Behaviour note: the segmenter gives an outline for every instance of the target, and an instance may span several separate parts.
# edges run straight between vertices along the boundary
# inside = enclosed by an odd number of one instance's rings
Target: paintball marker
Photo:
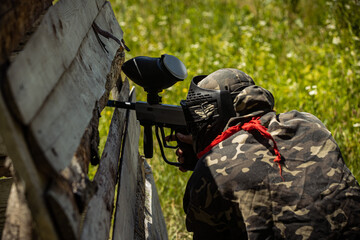
[[[147,93],[147,102],[124,102],[109,100],[106,106],[135,110],[137,119],[144,128],[144,154],[146,158],[153,158],[153,144],[152,127],[155,126],[155,132],[160,148],[162,157],[166,163],[176,166],[191,170],[195,166],[188,164],[181,164],[177,162],[168,161],[164,152],[164,148],[176,148],[180,146],[183,148],[189,148],[190,145],[177,141],[177,147],[166,144],[164,128],[172,129],[170,135],[178,132],[187,134],[185,117],[181,106],[161,104],[161,98],[159,94],[162,90],[170,87],[179,81],[184,80],[187,76],[187,71],[185,66],[179,59],[174,56],[165,54],[158,58],[139,56],[131,59],[125,62],[122,67],[122,71],[135,83],[143,88]],[[191,157],[196,156],[191,149]]]

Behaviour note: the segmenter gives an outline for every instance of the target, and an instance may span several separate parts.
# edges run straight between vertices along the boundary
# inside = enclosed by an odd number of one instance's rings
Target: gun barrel
[[[135,108],[137,116],[137,118],[140,122],[144,121],[153,122],[158,124],[162,124],[166,127],[177,126],[186,126],[186,123],[182,107],[177,105],[157,104],[149,104],[145,102],[136,102]]]
[[[111,100],[108,100],[107,105],[109,107],[113,107],[127,109],[135,110],[135,107],[136,103],[130,102],[123,102]]]
[[[146,102],[123,102],[111,100],[108,100],[107,107],[113,107],[134,110],[136,110],[136,115],[141,124],[145,123],[150,125],[159,124],[163,125],[165,127],[186,126],[186,123],[182,107],[177,105],[157,104],[150,104]]]

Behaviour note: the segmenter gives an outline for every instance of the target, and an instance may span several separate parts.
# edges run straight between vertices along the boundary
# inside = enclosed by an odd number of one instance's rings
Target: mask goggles
[[[194,149],[196,153],[202,150],[204,143],[210,142],[219,134],[223,131],[229,119],[236,115],[233,105],[231,94],[228,91],[199,88],[197,84],[207,75],[200,75],[202,76],[197,76],[192,79],[186,101],[181,99],[180,105],[182,106],[188,130],[192,134],[194,143]]]

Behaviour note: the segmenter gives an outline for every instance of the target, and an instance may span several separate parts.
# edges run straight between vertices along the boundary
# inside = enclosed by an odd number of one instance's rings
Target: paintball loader
[[[170,135],[179,132],[187,135],[186,123],[182,107],[174,105],[161,104],[161,97],[158,95],[162,90],[170,87],[178,81],[184,80],[187,76],[187,70],[183,63],[177,57],[165,54],[158,58],[139,56],[131,59],[125,62],[122,67],[122,70],[135,84],[142,86],[147,93],[147,102],[124,102],[109,100],[106,106],[135,110],[137,119],[144,128],[144,154],[146,158],[153,158],[153,138],[152,129],[155,125],[155,134],[160,147],[162,157],[166,163],[190,170],[194,168],[193,164],[181,164],[177,162],[168,161],[164,152],[164,148],[175,148],[179,147],[188,149],[189,154],[186,158],[196,157],[190,145],[177,141],[177,147],[166,144],[164,128],[172,129]]]

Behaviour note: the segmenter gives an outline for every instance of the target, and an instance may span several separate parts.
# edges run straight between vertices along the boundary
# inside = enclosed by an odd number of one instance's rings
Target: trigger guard
[[[165,139],[165,135],[164,130],[162,126],[156,126],[156,131],[157,133],[159,127],[160,129],[162,138],[162,142],[164,147],[167,148],[175,149],[178,148],[178,143],[176,146],[168,145]],[[176,130],[171,129],[170,137],[171,136],[172,136],[174,131]],[[176,138],[176,135],[175,136]],[[160,145],[160,142],[159,143]]]
[[[193,170],[195,166],[194,164],[187,164],[176,162],[172,162],[167,159],[165,155],[165,153],[163,147],[165,144],[163,145],[163,143],[160,138],[159,133],[159,127],[163,133],[163,128],[156,125],[155,126],[155,134],[158,141],[162,157],[163,157],[163,159],[167,164],[179,167],[181,167],[187,170]]]

